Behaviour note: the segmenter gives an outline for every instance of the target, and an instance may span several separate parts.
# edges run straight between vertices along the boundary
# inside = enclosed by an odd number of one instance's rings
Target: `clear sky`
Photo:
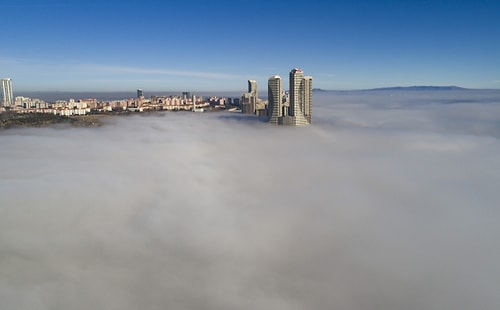
[[[246,79],[257,79],[260,90],[265,90],[268,77],[277,73],[286,79],[290,68],[299,67],[314,78],[314,87],[329,89],[355,89],[390,86],[429,85],[455,85],[474,88],[500,88],[500,1],[480,0],[468,1],[428,0],[414,1],[335,1],[331,0],[285,1],[242,0],[220,1],[184,0],[180,1],[130,0],[88,0],[84,1],[58,0],[0,0],[0,8],[3,39],[0,44],[0,77],[12,77],[14,90],[105,91],[144,89],[168,91],[195,90],[246,90]]]

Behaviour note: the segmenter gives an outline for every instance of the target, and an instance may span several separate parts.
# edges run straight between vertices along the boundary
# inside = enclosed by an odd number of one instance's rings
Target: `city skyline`
[[[363,89],[381,87],[423,85],[455,85],[468,88],[499,88],[500,20],[498,16],[500,5],[497,1],[460,1],[420,2],[372,1],[356,2],[338,1],[334,3],[318,0],[306,3],[291,1],[285,5],[255,0],[250,7],[243,1],[209,3],[195,0],[172,3],[156,1],[109,1],[105,2],[52,0],[48,1],[19,0],[14,3],[3,4],[2,22],[8,31],[8,44],[0,45],[0,77],[12,77],[18,91],[115,91],[138,89],[181,91],[187,89],[199,91],[241,91],[241,81],[251,77],[263,86],[275,72],[282,72],[297,63],[315,78],[315,86],[324,89]],[[267,32],[272,23],[286,26],[271,35]]]

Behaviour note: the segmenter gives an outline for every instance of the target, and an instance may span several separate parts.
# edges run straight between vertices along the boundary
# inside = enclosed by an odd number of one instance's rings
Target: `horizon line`
[[[148,90],[144,88],[135,88],[137,89],[125,90],[76,90],[72,89],[68,90],[32,90],[24,89],[14,91],[18,93],[26,92],[31,93],[39,92],[40,93],[109,93],[126,92],[135,93],[138,89],[142,89],[146,93],[163,92],[161,93],[191,92],[189,93],[200,92],[241,92],[243,93],[247,91],[245,89],[237,90],[191,90],[187,89],[175,90],[160,90],[156,89]],[[402,88],[400,89],[423,88],[455,88],[458,90],[500,90],[500,88],[484,88],[464,87],[453,85],[412,85],[410,86],[389,86],[385,87],[363,88],[330,89],[319,88],[313,88],[313,91],[319,92],[324,91],[361,91],[374,90],[395,89]]]

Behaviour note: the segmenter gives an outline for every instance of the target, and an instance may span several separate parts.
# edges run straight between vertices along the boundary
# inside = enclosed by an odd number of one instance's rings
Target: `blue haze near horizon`
[[[0,297],[2,310],[33,309],[185,309],[194,310],[239,309],[248,310],[291,309],[397,310],[448,309],[464,310],[475,309],[495,310],[500,308],[500,251],[498,245],[500,214],[500,169],[500,95],[498,91],[366,92],[351,91],[315,93],[312,126],[300,127],[271,126],[254,116],[225,112],[216,113],[164,112],[105,118],[102,128],[18,128],[0,131]]]
[[[165,91],[245,91],[247,79],[256,79],[264,92],[268,76],[279,74],[285,79],[291,67],[300,67],[314,78],[314,87],[326,89],[359,89],[394,86],[429,85],[454,85],[471,88],[499,88],[500,22],[500,5],[498,1],[343,1],[290,1],[286,3],[263,1],[203,1],[199,0],[177,1],[73,1],[51,0],[46,1],[24,0],[11,1],[1,0],[2,22],[6,30],[6,38],[0,46],[0,76],[13,78],[14,91],[129,91],[137,89]]]
[[[489,98],[492,103],[500,104],[497,99],[500,98],[500,90],[494,89],[477,89],[455,90],[423,90],[401,89],[369,89],[366,90],[317,91],[313,93],[313,103],[318,99],[321,103],[321,98],[328,97],[332,99],[331,104],[341,103],[346,101],[350,102],[354,98],[363,102],[368,98],[377,98],[381,101],[392,102],[399,99],[412,99],[413,103],[417,102],[416,98],[421,98],[420,103],[425,104],[433,103],[436,104],[449,104],[462,102],[466,102],[470,104],[480,103]],[[17,93],[18,95],[45,100],[49,102],[53,102],[57,100],[62,100],[90,98],[95,98],[101,101],[107,101],[134,98],[136,97],[136,92],[60,92],[41,91],[35,92],[25,91]],[[207,98],[213,96],[231,98],[239,98],[241,92],[220,91],[216,92],[210,91],[203,91],[199,92],[191,92],[192,95],[200,96]],[[182,92],[148,91],[143,94],[148,98],[152,96],[181,96]],[[267,100],[266,93],[259,92],[259,97],[263,100]]]

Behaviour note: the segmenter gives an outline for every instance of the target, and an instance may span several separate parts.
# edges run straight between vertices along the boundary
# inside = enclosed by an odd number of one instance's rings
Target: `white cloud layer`
[[[498,309],[500,305],[499,195],[500,173],[500,97],[498,92],[397,94],[379,93],[315,94],[314,126],[302,128],[273,127],[254,118],[224,113],[172,113],[107,119],[105,127],[82,129],[64,128],[0,130],[0,298],[3,309],[400,309]]]
[[[143,68],[139,67],[123,66],[110,66],[104,65],[86,64],[83,65],[75,65],[75,69],[87,72],[100,72],[112,74],[125,74],[123,73],[131,74],[144,74],[163,75],[174,76],[191,77],[200,78],[223,79],[244,79],[246,77],[232,74],[213,72],[188,71],[182,70],[160,69]]]

